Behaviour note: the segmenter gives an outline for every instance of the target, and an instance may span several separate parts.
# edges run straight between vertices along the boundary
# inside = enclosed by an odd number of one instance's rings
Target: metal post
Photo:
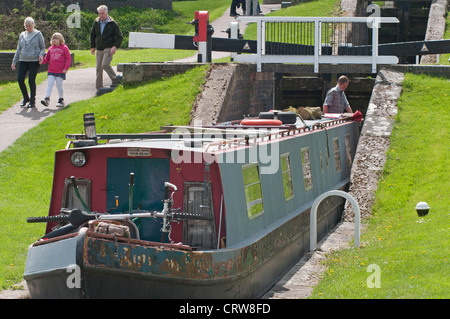
[[[239,23],[235,21],[231,22],[229,24],[230,33],[229,36],[230,39],[238,39],[239,37]]]
[[[239,32],[240,34],[239,27],[239,22],[234,21],[229,23],[229,38],[232,39],[239,39]],[[231,61],[235,61],[235,59],[238,53],[234,52],[232,52],[231,55]]]
[[[265,55],[266,53],[266,49],[265,51],[266,45],[266,23],[265,21],[261,21],[261,49],[262,55]]]
[[[314,72],[317,73],[319,72],[319,49],[321,45],[320,38],[321,33],[320,30],[321,23],[319,20],[315,20],[314,23],[314,49]]]
[[[378,38],[379,20],[378,16],[373,19],[372,26],[372,73],[377,73],[377,67],[378,49]]]
[[[208,51],[208,27],[209,15],[208,11],[195,11],[195,18],[198,22],[198,35],[194,36],[194,41],[198,43],[198,62],[212,62],[207,60],[209,56]]]
[[[261,72],[262,70],[261,64],[262,46],[262,42],[264,41],[265,43],[265,34],[263,34],[262,29],[262,21],[260,18],[257,22],[257,55],[256,59],[257,67],[257,72]]]
[[[359,249],[360,243],[360,225],[361,221],[360,210],[357,201],[349,194],[343,191],[337,190],[331,190],[320,195],[313,203],[311,208],[310,219],[310,251],[314,251],[317,247],[317,209],[322,200],[329,196],[339,196],[343,197],[350,202],[355,215],[355,247]]]

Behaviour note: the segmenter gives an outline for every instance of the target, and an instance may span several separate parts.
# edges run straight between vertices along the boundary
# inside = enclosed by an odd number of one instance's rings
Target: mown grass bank
[[[200,91],[203,84],[208,66],[202,66],[172,78],[157,80],[136,87],[120,87],[106,95],[71,104],[26,133],[11,146],[0,153],[0,242],[0,289],[5,289],[22,280],[28,246],[44,234],[45,224],[27,224],[26,218],[32,216],[47,216],[48,212],[53,174],[54,152],[65,147],[66,143],[65,134],[72,133],[81,133],[83,129],[83,113],[95,113],[98,133],[135,133],[159,130],[161,124],[185,125],[189,120],[189,114],[193,103]]]
[[[111,15],[118,18],[121,22],[125,36],[128,38],[128,30],[135,31],[141,31],[137,26],[131,27],[132,23],[147,27],[157,23],[159,28],[154,28],[153,32],[163,32],[173,34],[194,34],[194,26],[185,23],[193,20],[195,11],[202,10],[208,11],[211,22],[221,16],[230,5],[230,0],[199,0],[195,1],[181,1],[173,3],[173,15],[171,20],[160,25],[149,17],[141,16],[141,10],[129,8],[119,8],[115,11],[111,9]],[[12,48],[2,47],[2,51],[15,52],[11,49],[16,46],[18,37],[23,30],[23,20],[25,16],[31,15],[36,19],[37,29],[44,28],[46,40],[52,35],[53,29],[45,29],[47,25],[46,20],[51,19],[53,24],[64,23],[71,13],[64,9],[53,8],[50,12],[35,8],[34,4],[30,3],[28,11],[19,13],[15,20],[19,21],[8,23],[14,25],[12,37],[8,32],[8,39],[4,41],[0,40],[0,45],[7,42]],[[113,67],[119,63],[142,62],[165,62],[184,58],[196,54],[196,51],[184,50],[156,49],[128,49],[128,42],[124,42],[123,47],[117,51],[112,62]],[[16,81],[8,82],[0,82],[0,113],[7,109],[22,99],[21,93]],[[75,68],[95,67],[95,56],[91,55],[90,50],[77,50],[69,44],[69,49],[75,54]],[[92,18],[87,22],[82,19],[84,33],[78,34],[75,37],[83,37],[83,41],[88,41],[91,22],[96,16],[93,12],[88,15]],[[38,84],[46,80],[47,73],[39,73],[36,80]],[[57,32],[63,32],[66,38],[71,38],[59,28]],[[2,19],[9,19],[5,15]],[[70,29],[72,31],[82,31]],[[7,35],[3,35],[2,39]]]
[[[312,298],[374,298],[393,299],[416,298],[440,298],[445,299],[450,297],[450,252],[448,248],[450,244],[450,172],[450,148],[448,139],[450,123],[450,79],[419,75],[406,74],[401,97],[398,105],[399,109],[388,153],[388,157],[376,196],[371,218],[365,221],[367,225],[366,231],[362,234],[362,247],[358,249],[348,249],[330,254],[326,263],[327,269],[320,284],[314,290]],[[419,201],[426,201],[432,209],[426,217],[420,217],[416,214],[415,207]]]

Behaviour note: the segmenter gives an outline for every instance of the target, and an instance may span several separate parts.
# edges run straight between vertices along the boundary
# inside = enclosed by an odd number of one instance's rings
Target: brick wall
[[[15,52],[0,52],[0,81],[16,81],[17,79],[17,68],[15,72],[11,70],[11,65]],[[46,72],[48,69],[48,64],[44,64],[46,65],[41,65],[39,69],[39,72]],[[74,53],[71,53],[72,61],[72,68],[74,65]]]
[[[99,5],[103,4],[107,5],[109,9],[128,6],[139,8],[148,8],[163,9],[172,10],[172,0],[104,0],[100,1],[96,0],[34,0],[37,7],[49,7],[53,3],[59,3],[65,6],[78,3],[80,6],[81,10],[89,10],[96,11],[96,9]],[[0,13],[10,13],[12,9],[17,8],[22,8],[23,0],[0,0]]]

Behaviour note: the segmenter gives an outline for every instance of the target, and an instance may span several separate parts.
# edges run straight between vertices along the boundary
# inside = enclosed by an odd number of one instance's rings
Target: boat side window
[[[341,166],[341,162],[339,146],[339,138],[337,137],[333,139],[334,154],[336,170],[337,173],[341,172],[342,168]]]
[[[79,200],[76,194],[70,178],[66,178],[64,182],[63,196],[62,199],[61,208],[66,208],[73,209],[77,208],[83,211],[85,209],[82,204]],[[80,178],[75,180],[76,182],[80,196],[89,208],[91,208],[91,180],[90,180]]]
[[[347,156],[347,167],[351,167],[352,165],[351,148],[350,140],[350,136],[351,135],[347,134],[345,136],[346,158]]]
[[[309,147],[305,147],[301,149],[301,155],[302,169],[304,182],[305,190],[309,190],[312,189],[313,185],[311,170],[311,164],[310,160]]]
[[[281,155],[281,167],[282,171],[283,187],[285,199],[288,200],[292,199],[294,196],[293,191],[292,178],[291,171],[290,158],[289,154],[285,154]]]
[[[263,214],[263,205],[261,185],[259,173],[259,169],[258,164],[247,164],[242,167],[243,178],[245,195],[246,201],[248,218],[251,220]]]

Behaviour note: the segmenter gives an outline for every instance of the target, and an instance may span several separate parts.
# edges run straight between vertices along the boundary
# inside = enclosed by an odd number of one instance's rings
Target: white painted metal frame
[[[129,32],[129,48],[153,48],[174,49],[175,47],[175,35],[167,34],[146,33],[136,32]]]
[[[399,23],[399,19],[392,17],[269,17],[247,16],[241,16],[236,19],[243,22],[257,22],[257,53],[249,55],[247,54],[236,55],[235,62],[257,63],[257,72],[262,72],[262,63],[291,63],[314,64],[314,72],[319,73],[319,64],[368,64],[372,65],[372,72],[377,73],[377,64],[397,64],[399,59],[395,56],[378,56],[378,29],[381,23]],[[335,55],[329,56],[322,55],[322,23],[366,23],[373,29],[372,36],[372,56],[353,56],[349,55],[341,56]],[[288,23],[297,22],[313,22],[315,27],[314,50],[314,55],[266,55],[265,48],[265,27],[267,22],[284,22]]]
[[[355,235],[354,244],[357,249],[360,245],[360,232],[361,216],[359,207],[357,202],[354,197],[346,192],[339,190],[332,190],[327,192],[326,192],[316,198],[312,205],[310,215],[310,251],[316,250],[317,246],[317,210],[319,205],[326,197],[331,196],[339,196],[344,198],[349,201],[353,209],[355,216]]]

